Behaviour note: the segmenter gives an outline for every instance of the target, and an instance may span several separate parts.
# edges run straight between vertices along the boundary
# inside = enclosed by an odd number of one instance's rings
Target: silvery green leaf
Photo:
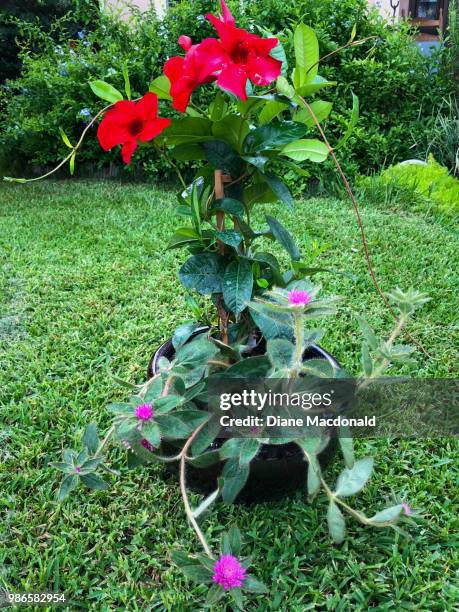
[[[346,530],[345,525],[345,521],[343,516],[340,510],[336,504],[332,501],[331,501],[328,508],[327,517],[327,521],[330,535],[334,542],[338,544],[342,543],[344,539]]]
[[[387,508],[379,512],[369,519],[373,524],[381,526],[390,525],[395,524],[398,520],[403,512],[403,506],[404,505],[400,504],[395,506]]]
[[[356,461],[351,469],[345,468],[338,478],[335,494],[341,497],[347,497],[356,494],[364,487],[371,475],[374,461],[372,457],[366,457],[366,458]]]

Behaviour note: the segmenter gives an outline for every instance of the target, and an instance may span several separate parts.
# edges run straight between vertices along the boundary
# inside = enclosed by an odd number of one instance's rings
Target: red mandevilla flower
[[[184,112],[189,104],[190,98],[194,90],[202,84],[213,82],[216,78],[215,72],[219,69],[221,62],[220,42],[213,38],[204,39],[199,45],[192,45],[190,37],[184,36],[180,36],[179,43],[186,52],[185,57],[176,56],[169,59],[164,66],[164,73],[168,77],[171,84],[171,88],[170,92],[173,99],[173,107],[180,112]]]
[[[158,99],[155,93],[146,93],[138,102],[128,101],[122,101],[116,102],[112,109],[106,112],[99,126],[97,134],[101,147],[106,151],[117,145],[123,145],[121,152],[124,163],[129,164],[139,142],[147,142],[158,136],[170,123],[170,119],[164,118],[158,118]]]
[[[222,57],[221,62],[221,70],[217,79],[217,83],[220,87],[233,93],[242,100],[247,100],[246,87],[248,79],[256,85],[267,85],[274,81],[281,74],[282,62],[270,56],[270,52],[278,45],[278,38],[269,38],[265,39],[235,26],[235,21],[224,0],[221,0],[222,15],[221,19],[211,14],[206,15],[207,19],[214,25],[220,37]]]
[[[164,72],[170,81],[174,108],[182,112],[186,110],[192,93],[199,86],[216,80],[219,87],[232,93],[243,100],[247,99],[246,88],[248,78],[256,85],[267,85],[275,80],[281,73],[282,63],[269,55],[278,42],[277,38],[264,39],[235,26],[235,21],[225,2],[221,0],[222,16],[221,20],[210,13],[206,16],[216,28],[221,40],[210,38],[205,39],[200,43],[194,46],[189,36],[181,35],[178,43],[186,52],[185,57],[176,56],[169,59],[164,66]]]

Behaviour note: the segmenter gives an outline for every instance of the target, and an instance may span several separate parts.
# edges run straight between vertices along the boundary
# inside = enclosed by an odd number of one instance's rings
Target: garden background
[[[69,609],[198,610],[206,588],[189,586],[170,562],[170,548],[189,549],[192,537],[178,508],[179,491],[160,466],[114,478],[109,492],[79,494],[60,507],[55,501],[56,479],[48,464],[76,440],[88,421],[108,424],[105,402],[122,397],[123,390],[114,388],[113,377],[141,382],[151,353],[182,322],[192,318],[196,306],[175,280],[182,257],[164,247],[174,225],[174,179],[164,161],[150,149],[140,150],[132,166],[124,167],[116,150],[103,157],[93,132],[78,157],[74,180],[65,171],[57,180],[27,185],[0,185],[0,349],[1,353],[0,428],[1,489],[0,586],[11,591],[65,591],[71,599]],[[316,29],[323,57],[347,44],[355,26],[357,39],[371,39],[326,58],[321,73],[339,85],[328,92],[335,108],[324,126],[333,144],[350,121],[353,91],[359,98],[361,113],[355,131],[337,154],[358,195],[376,272],[383,289],[414,286],[433,297],[411,329],[430,355],[418,355],[417,377],[455,377],[457,358],[457,216],[459,197],[458,45],[457,12],[451,10],[448,37],[431,55],[420,54],[410,24],[385,21],[362,0],[255,0],[247,4],[229,2],[239,25],[249,28],[256,22],[276,35],[302,20]],[[246,508],[217,506],[217,519],[209,529],[212,541],[235,516],[255,557],[258,576],[270,585],[270,593],[258,600],[258,610],[348,610],[385,609],[454,610],[458,600],[458,445],[456,440],[377,440],[358,443],[359,454],[373,447],[378,469],[362,500],[375,508],[380,498],[399,490],[423,515],[411,541],[383,531],[371,535],[355,524],[343,547],[330,546],[319,505],[307,506],[300,496],[277,504]],[[128,67],[135,97],[161,72],[165,59],[177,53],[177,37],[185,31],[198,40],[211,32],[202,15],[214,6],[201,0],[176,2],[161,21],[152,10],[123,20],[88,0],[28,3],[26,14],[17,2],[8,0],[1,16],[0,173],[32,176],[45,171],[68,152],[58,132],[61,127],[73,143],[99,107],[88,83],[97,77],[123,89],[122,66]],[[319,277],[328,292],[345,296],[346,311],[326,326],[327,348],[351,371],[355,371],[360,347],[354,316],[363,312],[377,330],[389,329],[390,316],[374,290],[364,262],[355,216],[330,161],[306,167],[310,176],[285,175],[297,201],[294,217],[282,212],[282,204],[270,205],[294,235],[310,262],[346,273]],[[397,164],[413,158],[428,162],[428,166]],[[116,466],[124,471],[123,452],[114,452]],[[204,106],[207,94],[203,88],[197,98]],[[184,165],[183,172],[191,178],[194,169]]]

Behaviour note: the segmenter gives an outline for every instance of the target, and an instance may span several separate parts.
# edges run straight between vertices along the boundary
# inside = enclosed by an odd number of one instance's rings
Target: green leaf
[[[196,437],[193,442],[191,448],[192,453],[194,456],[199,455],[208,449],[217,436],[220,430],[219,415],[212,415],[210,419]]]
[[[302,86],[298,89],[297,93],[302,96],[307,96],[316,93],[321,90],[328,87],[335,86],[337,83],[334,81],[328,81],[318,75],[316,75],[312,82],[306,84]]]
[[[321,122],[326,119],[329,115],[333,107],[332,103],[325,101],[320,100],[309,103],[309,105],[312,111],[312,114],[308,108],[303,108],[297,112],[294,116],[294,120],[298,122],[304,123],[307,127],[311,128],[316,125],[313,116],[314,115],[319,122]]]
[[[240,588],[234,588],[230,590],[230,594],[237,608],[242,611],[244,610],[244,598],[242,592]]]
[[[262,174],[264,172],[266,163],[270,160],[268,159],[270,158],[259,155],[257,156],[242,156],[242,159],[259,170]]]
[[[156,418],[156,421],[160,429],[162,436],[169,439],[183,439],[189,435],[200,425],[208,420],[210,416],[210,413],[196,410],[181,410],[172,414],[161,415]]]
[[[219,462],[221,458],[219,450],[212,450],[188,459],[188,462],[195,467],[204,468]]]
[[[288,80],[285,76],[282,75],[277,78],[276,84],[276,88],[279,94],[283,95],[291,100],[295,97],[295,91],[294,87],[290,84]]]
[[[353,105],[350,118],[347,129],[344,135],[337,144],[334,148],[337,149],[341,147],[345,144],[352,134],[359,120],[360,108],[359,98],[352,92]]]
[[[242,170],[244,162],[235,150],[230,145],[223,141],[219,140],[213,140],[208,142],[204,142],[203,145],[207,161],[211,164],[214,169],[220,169],[228,173],[233,176],[237,177]]]
[[[226,440],[223,444],[219,450],[220,457],[221,459],[238,458],[239,456],[241,447],[244,440],[243,438],[231,438]]]
[[[245,578],[243,586],[244,590],[250,593],[254,593],[259,594],[267,593],[268,591],[267,587],[261,582],[252,576],[248,574]]]
[[[239,463],[241,466],[248,465],[257,454],[260,448],[260,443],[257,439],[253,438],[246,438],[241,445],[240,450],[239,459]]]
[[[172,96],[170,94],[170,81],[166,76],[162,75],[154,79],[149,88],[149,91],[155,93],[158,97],[160,99],[168,100],[172,100]]]
[[[221,91],[217,90],[215,97],[209,106],[209,112],[211,120],[214,122],[221,120],[227,109],[227,104],[223,95]]]
[[[195,565],[180,565],[179,567],[186,577],[197,583],[203,584],[212,583],[212,572],[207,569],[200,564]]]
[[[212,124],[207,118],[189,117],[181,117],[177,119],[173,119],[171,123],[161,136],[167,139],[167,143],[170,145],[190,144],[200,142],[204,142],[212,139]]]
[[[170,154],[175,159],[180,161],[184,161],[205,160],[205,154],[204,150],[200,144],[196,143],[184,143],[174,147]]]
[[[237,315],[241,313],[247,306],[247,302],[251,299],[253,287],[253,274],[251,264],[246,260],[239,260],[237,261],[232,261],[226,268],[223,281],[223,298],[229,310]]]
[[[58,501],[63,501],[78,484],[78,478],[74,473],[65,477],[62,482],[58,491],[57,496]]]
[[[192,513],[194,518],[196,519],[200,517],[212,504],[217,498],[220,492],[218,488],[217,490],[204,499],[199,505]]]
[[[347,497],[356,494],[364,487],[371,475],[374,461],[372,457],[368,457],[363,459],[356,461],[351,469],[345,468],[338,478],[335,494],[341,497]]]
[[[226,230],[222,231],[217,231],[215,234],[216,238],[223,243],[236,249],[237,249],[243,240],[243,236],[236,230]]]
[[[324,162],[329,153],[327,146],[319,140],[315,139],[301,139],[286,145],[280,153],[296,161],[302,161],[309,160],[318,163]]]
[[[273,338],[268,340],[267,345],[267,354],[270,359],[273,366],[277,369],[288,369],[292,366],[295,349],[295,344],[284,338]]]
[[[321,487],[320,474],[320,466],[315,455],[310,455],[308,459],[308,472],[307,481],[308,495],[312,497],[318,493]]]
[[[270,51],[270,56],[276,59],[282,63],[281,74],[285,76],[287,73],[288,66],[288,62],[285,50],[283,44],[279,41],[277,45]],[[268,37],[272,37],[272,34],[266,30],[265,35]]]
[[[131,100],[131,88],[129,75],[128,70],[126,65],[123,65],[122,70],[123,75],[124,79],[125,91],[128,100]]]
[[[355,461],[354,454],[354,446],[352,437],[350,435],[350,431],[348,436],[344,437],[345,429],[344,427],[340,427],[339,436],[338,438],[340,447],[344,458],[345,464],[348,469],[352,469],[354,465]]]
[[[230,198],[223,198],[225,199],[216,200],[211,207],[211,211],[223,211],[231,215],[242,217],[244,213],[244,205],[240,201]]]
[[[94,423],[89,423],[86,428],[82,439],[82,443],[84,447],[86,447],[91,455],[95,454],[98,448],[99,442],[97,425]]]
[[[288,188],[285,183],[274,174],[265,174],[264,176],[272,191],[278,196],[279,200],[285,203],[292,211],[294,208],[294,200]]]
[[[240,554],[242,543],[240,530],[235,526],[231,526],[229,530],[227,535],[229,546],[231,552],[234,556],[238,557]]]
[[[75,473],[75,469],[72,464],[71,464],[64,462],[53,462],[49,465],[53,468],[65,473],[69,474],[73,474]]]
[[[368,345],[364,341],[362,344],[361,358],[363,370],[366,377],[371,377],[373,370],[373,361],[371,357]]]
[[[246,483],[248,478],[250,469],[248,465],[240,466],[237,458],[227,460],[222,473],[223,482],[222,491],[222,498],[225,504],[232,504]]]
[[[110,487],[105,481],[96,474],[92,473],[90,474],[82,475],[80,478],[83,484],[89,488],[95,490],[106,490]]]
[[[175,350],[176,350],[187,342],[191,338],[193,334],[200,326],[195,323],[185,323],[177,328],[174,333],[172,339],[172,343]]]
[[[336,504],[332,501],[331,501],[328,508],[327,517],[328,526],[330,535],[334,542],[338,544],[342,543],[345,537],[346,528],[345,527],[345,522],[342,514],[340,510]]]
[[[75,165],[76,151],[74,151],[74,152],[71,156],[69,162],[69,167],[70,175],[73,176],[74,174],[75,169]]]
[[[81,475],[93,472],[102,463],[103,459],[103,457],[99,456],[88,460],[84,462],[81,466],[81,471],[80,473]]]
[[[172,249],[179,248],[185,245],[199,241],[201,237],[195,229],[190,227],[183,227],[185,228],[180,228],[176,231],[167,245],[167,249]]]
[[[213,607],[217,603],[226,595],[226,592],[222,586],[217,584],[213,584],[208,590],[206,600],[206,605]]]
[[[255,323],[262,333],[265,339],[278,338],[285,338],[289,339],[293,338],[292,319],[291,315],[287,313],[280,313],[272,310],[263,304],[259,304],[255,302],[251,302],[249,306],[251,310],[251,315]]]
[[[296,261],[300,260],[301,255],[299,249],[290,234],[279,221],[272,217],[267,215],[266,219],[271,231],[276,239],[279,243],[287,252],[290,255],[291,259]]]
[[[287,144],[300,138],[305,134],[306,128],[303,124],[290,121],[272,121],[271,123],[262,126],[250,132],[244,143],[244,150],[249,153],[273,149],[278,149]]]
[[[89,83],[91,89],[95,95],[102,99],[111,103],[115,103],[118,101],[124,100],[122,94],[115,88],[111,85],[101,80],[97,80]]]
[[[372,350],[376,350],[378,347],[378,340],[372,329],[364,318],[360,316],[356,316],[362,334],[368,345]]]
[[[312,28],[302,23],[296,27],[294,34],[294,47],[296,62],[296,67],[294,73],[294,84],[297,89],[307,83],[312,82],[318,72],[319,56],[319,46],[316,34]]]
[[[262,378],[266,376],[271,367],[270,360],[264,355],[246,358],[228,368],[223,372],[219,372],[218,377],[221,378]]]
[[[398,519],[399,519],[403,512],[403,506],[404,505],[400,504],[395,506],[387,508],[379,512],[369,519],[374,525],[381,526],[386,526],[397,523]]]
[[[150,442],[154,448],[158,448],[161,442],[161,437],[160,430],[157,423],[151,420],[143,424],[141,431],[142,436]]]
[[[62,128],[60,127],[59,126],[59,131],[62,139],[65,145],[71,149],[73,149],[74,148],[69,139]]]
[[[237,115],[228,115],[221,120],[214,123],[212,127],[212,132],[216,139],[223,141],[235,150],[239,152],[241,151],[241,144],[245,139],[250,130],[249,124],[244,118]]]
[[[181,268],[179,272],[179,278],[183,285],[188,289],[194,289],[203,295],[214,293],[220,293],[222,290],[222,284],[225,265],[225,260],[219,255],[215,253],[200,253],[189,258]]]
[[[277,117],[281,112],[288,108],[287,104],[276,100],[272,100],[267,103],[260,112],[259,119],[261,125],[267,124],[273,119]]]

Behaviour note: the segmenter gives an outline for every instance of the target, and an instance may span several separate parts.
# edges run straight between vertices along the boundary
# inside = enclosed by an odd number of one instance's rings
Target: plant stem
[[[210,559],[214,558],[206,539],[193,515],[193,513],[190,505],[186,488],[186,464],[187,452],[193,441],[197,435],[205,425],[203,422],[192,434],[185,444],[180,454],[180,488],[186,514],[200,541],[203,547],[205,552]]]
[[[110,104],[98,112],[92,119],[82,132],[80,137],[76,145],[72,149],[71,153],[62,160],[58,165],[48,172],[38,177],[30,179],[25,179],[20,181],[26,183],[38,181],[44,179],[53,174],[63,166],[75,154],[82,144],[86,134],[100,116],[108,110],[114,105]]]
[[[294,326],[295,340],[295,345],[294,362],[293,367],[291,371],[291,377],[294,378],[298,377],[302,367],[303,361],[304,329],[303,322],[303,313],[301,308],[295,308],[293,311]]]
[[[214,177],[214,182],[215,186],[214,191],[216,200],[220,200],[224,198],[224,194],[223,175],[222,170],[215,170]],[[225,215],[223,211],[218,211],[216,215],[217,225],[217,231],[224,231],[225,227]],[[224,255],[225,248],[224,243],[217,239],[217,249],[220,254]]]
[[[101,454],[103,450],[109,441],[111,437],[115,430],[115,425],[112,425],[109,429],[105,437],[101,443],[100,444],[94,456],[97,457]]]
[[[297,96],[301,103],[309,112],[325,144],[336,167],[345,187],[347,193],[352,202],[358,223],[367,266],[374,285],[378,293],[394,319],[398,320],[397,316],[380,286],[377,280],[375,272],[372,264],[362,219],[357,201],[349,182],[333,149],[330,144],[320,123],[316,115],[310,105],[302,96]],[[420,348],[425,355],[429,357],[429,355],[422,345],[406,330],[403,331],[409,339]]]

